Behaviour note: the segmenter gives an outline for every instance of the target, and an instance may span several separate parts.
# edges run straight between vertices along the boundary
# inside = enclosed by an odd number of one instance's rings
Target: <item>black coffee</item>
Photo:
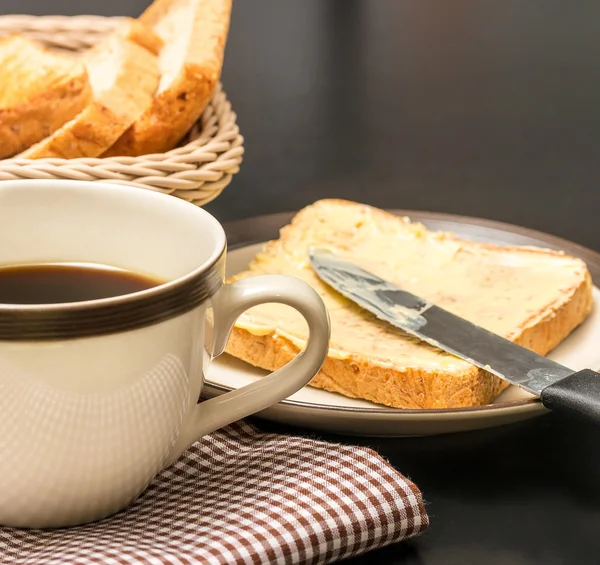
[[[9,304],[48,304],[76,302],[120,296],[158,286],[162,281],[135,272],[102,266],[90,266],[66,264],[39,264],[0,268],[0,303]]]

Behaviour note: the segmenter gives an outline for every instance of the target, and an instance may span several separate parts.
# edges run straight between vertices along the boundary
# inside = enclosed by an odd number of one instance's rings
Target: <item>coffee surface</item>
[[[0,304],[49,304],[78,302],[124,295],[148,289],[157,286],[163,282],[143,274],[101,265],[51,264],[33,264],[16,266],[0,267]]]

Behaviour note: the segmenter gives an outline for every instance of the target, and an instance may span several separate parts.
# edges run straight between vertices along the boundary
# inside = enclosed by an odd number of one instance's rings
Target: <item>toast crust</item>
[[[415,366],[397,366],[379,359],[346,351],[343,355],[331,350],[320,372],[311,382],[311,386],[342,394],[349,397],[365,399],[396,408],[425,409],[456,408],[483,405],[491,402],[508,384],[492,374],[462,362],[453,370],[433,370]],[[590,314],[592,306],[592,282],[589,273],[586,269],[575,287],[561,289],[561,294],[552,307],[531,314],[506,337],[544,356],[553,349]],[[253,332],[240,325],[235,325],[225,352],[252,364],[270,371],[278,369],[290,361],[302,348],[304,342],[276,329],[266,332]],[[528,248],[513,248],[518,253],[530,253],[534,256],[565,258],[564,253]],[[293,245],[288,239],[302,221],[302,210],[287,227],[283,228],[280,238]],[[358,206],[345,201],[325,200],[312,206],[333,205],[339,207]],[[380,210],[370,209],[374,216],[387,219],[392,215]],[[483,248],[491,251],[506,250],[506,247],[479,244]],[[278,242],[269,242],[263,252],[268,255]],[[443,234],[442,238],[465,242],[449,234]]]
[[[0,55],[3,59],[1,64],[0,81],[4,85],[0,105],[0,158],[11,157],[52,134],[86,107],[92,99],[92,92],[85,67],[82,63],[73,58],[53,52],[24,37],[12,36],[0,41]],[[32,74],[27,69],[33,65],[37,66]],[[2,55],[5,50],[11,54]]]
[[[140,17],[140,21],[154,30],[166,44],[159,54],[159,63],[162,75],[158,91],[151,104],[137,121],[104,153],[102,157],[119,156],[135,156],[164,152],[173,148],[186,135],[205,109],[220,78],[231,10],[231,0],[159,0],[150,6]]]

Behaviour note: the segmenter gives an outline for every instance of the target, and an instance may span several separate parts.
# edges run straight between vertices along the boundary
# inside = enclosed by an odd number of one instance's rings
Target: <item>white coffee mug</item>
[[[123,509],[142,493],[156,474],[200,438],[218,428],[275,404],[307,384],[320,368],[328,352],[329,322],[323,302],[312,288],[298,279],[281,275],[257,276],[224,285],[226,238],[221,225],[207,212],[179,199],[143,189],[93,182],[36,180],[0,182],[0,266],[54,262],[99,263],[150,275],[169,282],[140,292],[113,298],[53,305],[0,305],[0,525],[38,528],[71,526],[100,519]],[[279,302],[296,308],[307,319],[310,335],[306,349],[285,367],[251,385],[198,404],[209,360],[223,351],[232,325],[244,310],[264,302]]]

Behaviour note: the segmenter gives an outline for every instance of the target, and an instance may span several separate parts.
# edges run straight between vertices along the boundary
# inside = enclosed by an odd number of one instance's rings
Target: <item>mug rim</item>
[[[223,283],[221,273],[223,269],[227,245],[224,229],[215,217],[204,209],[177,197],[157,191],[114,183],[90,181],[46,179],[0,181],[0,193],[18,185],[18,190],[27,190],[26,186],[64,186],[73,185],[72,189],[96,190],[100,192],[127,192],[138,197],[163,201],[182,208],[193,209],[195,214],[209,222],[217,234],[218,244],[207,259],[190,271],[181,276],[141,291],[104,298],[82,301],[45,304],[20,304],[0,303],[0,341],[7,340],[15,341],[68,339],[121,332],[161,322],[191,310],[215,294]],[[13,266],[25,265],[17,263]]]

